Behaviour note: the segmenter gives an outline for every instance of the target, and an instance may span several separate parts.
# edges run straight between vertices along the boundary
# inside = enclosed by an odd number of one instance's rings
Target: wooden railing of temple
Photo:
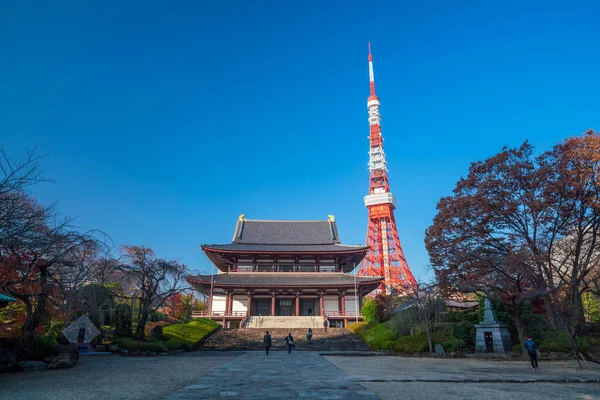
[[[325,313],[324,313],[326,317],[349,317],[362,316],[362,312],[351,311],[347,311],[344,313],[336,311],[325,311]]]
[[[246,317],[247,314],[246,311],[234,311],[229,313],[221,312],[214,312],[210,313],[209,311],[192,311],[192,318],[198,318],[221,317]],[[336,311],[326,311],[325,314],[326,317],[354,317],[358,316],[360,317],[363,315],[359,312],[353,311],[347,311],[344,313]]]
[[[221,317],[226,316],[245,317],[248,313],[245,311],[234,311],[229,313],[221,312],[214,312],[210,313],[209,311],[192,311],[192,318],[206,318],[210,316],[217,316]]]

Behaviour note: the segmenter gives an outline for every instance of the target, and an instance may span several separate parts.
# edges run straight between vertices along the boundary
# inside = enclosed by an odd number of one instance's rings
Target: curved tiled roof
[[[273,245],[271,244],[288,245],[332,245],[340,243],[337,226],[334,220],[306,220],[302,221],[282,220],[251,220],[241,219],[237,222],[234,236],[232,242],[238,244]]]

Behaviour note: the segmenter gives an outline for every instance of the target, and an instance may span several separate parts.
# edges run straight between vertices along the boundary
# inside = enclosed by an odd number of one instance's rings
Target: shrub
[[[169,314],[168,316],[167,314],[157,311],[153,312],[149,315],[149,322],[168,321],[170,320]]]
[[[370,299],[366,301],[363,305],[361,309],[361,312],[363,316],[364,321],[370,324],[375,324],[379,322],[377,314],[377,307],[374,301]]]
[[[46,335],[42,336],[35,336],[32,346],[32,354],[33,358],[38,360],[42,360],[46,358],[56,356],[59,350],[59,345],[55,339],[52,335]]]
[[[466,344],[465,341],[455,337],[448,337],[450,338],[445,338],[443,339],[439,342],[443,347],[446,352],[455,352],[464,350],[466,348]],[[437,339],[434,343],[438,343]]]
[[[521,345],[519,344],[515,345],[514,345],[512,350],[514,354],[515,353],[520,353],[522,352]]]
[[[453,332],[452,331],[453,336],[463,341],[467,345],[475,345],[475,338],[476,330],[473,324],[465,323],[460,323],[454,327]]]
[[[568,333],[560,331],[547,331],[542,334],[542,339],[538,342],[538,346],[541,352],[571,352],[572,350]],[[581,350],[586,351],[589,347],[589,341],[585,338],[578,338],[577,344],[581,346]]]
[[[394,347],[394,350],[401,353],[417,353],[428,352],[429,350],[427,335],[424,333],[420,333],[420,334],[402,337],[396,340]]]
[[[62,333],[63,330],[68,327],[68,323],[60,321],[56,321],[49,324],[46,330],[46,336],[51,338],[59,344],[68,344],[70,343],[66,337]]]
[[[167,346],[161,342],[153,341],[138,341],[133,338],[127,337],[119,337],[114,340],[118,344],[122,347],[130,350],[134,349],[141,350],[146,350],[154,352],[164,352],[169,350]]]
[[[132,310],[130,304],[118,304],[115,309],[115,334],[118,336],[131,336],[132,320]]]

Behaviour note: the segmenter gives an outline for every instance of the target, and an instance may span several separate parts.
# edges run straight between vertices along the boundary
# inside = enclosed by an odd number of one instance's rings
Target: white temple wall
[[[233,302],[232,311],[235,312],[244,312],[244,314],[247,310],[248,300],[247,296],[243,295],[234,295],[233,298]]]
[[[224,295],[218,295],[214,294],[212,300],[212,312],[215,313],[224,313],[226,309],[226,296]]]

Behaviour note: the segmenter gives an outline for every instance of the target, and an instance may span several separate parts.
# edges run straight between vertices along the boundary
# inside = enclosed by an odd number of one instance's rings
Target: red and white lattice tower
[[[375,91],[374,74],[371,51],[369,43],[369,56],[370,94],[367,104],[369,116],[370,134],[370,144],[369,161],[370,181],[369,194],[364,199],[365,205],[368,209],[368,226],[366,244],[371,247],[359,269],[358,276],[384,276],[384,281],[378,291],[384,291],[388,295],[396,292],[403,293],[410,291],[416,283],[407,263],[401,246],[394,216],[394,210],[396,206],[396,200],[390,190],[380,122],[381,118],[379,113],[380,101]]]

